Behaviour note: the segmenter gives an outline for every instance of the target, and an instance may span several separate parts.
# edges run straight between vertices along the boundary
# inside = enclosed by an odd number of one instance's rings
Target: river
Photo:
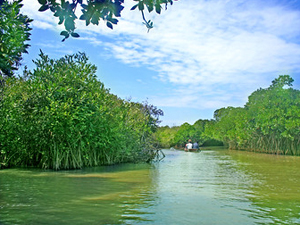
[[[50,224],[183,224],[220,224],[224,225],[245,224],[300,224],[300,157],[271,155],[256,153],[218,149],[211,150],[207,149],[198,153],[186,152],[174,150],[163,150],[166,156],[161,162],[149,164],[129,164],[91,168],[79,170],[54,172],[37,169],[12,169],[0,170],[0,225],[23,224],[29,225]]]

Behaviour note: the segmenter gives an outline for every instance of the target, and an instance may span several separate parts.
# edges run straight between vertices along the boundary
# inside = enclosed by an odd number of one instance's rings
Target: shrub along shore
[[[224,145],[231,149],[239,149],[277,154],[292,155],[300,155],[300,91],[292,88],[293,79],[287,75],[282,75],[272,81],[271,86],[265,89],[260,88],[250,95],[244,107],[232,107],[222,108],[215,111],[213,120],[198,120],[192,125],[185,123],[180,126],[170,127],[158,127],[159,117],[163,115],[163,111],[146,102],[142,103],[136,103],[121,99],[110,93],[96,77],[96,66],[89,63],[88,59],[84,53],[69,55],[57,60],[51,59],[42,52],[35,62],[36,68],[32,71],[25,70],[23,77],[19,78],[14,77],[2,79],[0,87],[0,168],[7,168],[17,166],[29,166],[55,170],[64,169],[75,169],[90,166],[108,165],[127,162],[148,162],[155,158],[158,152],[154,145],[164,148],[173,147],[183,147],[188,139],[198,142],[200,146]]]
[[[248,101],[244,107],[229,107],[220,109],[215,112],[215,118],[216,122],[211,127],[209,133],[215,137],[221,140],[232,149],[239,149],[276,154],[291,155],[300,155],[300,91],[292,88],[293,79],[288,75],[280,75],[277,79],[273,80],[271,85],[267,88],[263,89],[261,88],[252,93],[248,98]]]
[[[110,93],[96,77],[96,66],[89,63],[88,59],[84,53],[69,55],[57,60],[51,59],[42,52],[35,62],[36,68],[32,71],[25,71],[22,78],[8,78],[3,81],[0,90],[0,164],[2,169],[15,166],[29,166],[59,170],[60,169],[74,169],[91,166],[107,165],[126,162],[148,161],[154,158],[152,135],[157,127],[159,116],[163,115],[162,111],[154,106],[147,103],[137,103],[123,100]]]
[[[217,109],[214,113],[214,120],[198,120],[192,125],[186,123],[178,127],[160,127],[156,133],[156,138],[162,147],[178,146],[182,148],[189,138],[203,146],[216,145],[222,143],[230,149],[237,149],[275,154],[292,155],[300,156],[300,91],[292,88],[293,79],[288,75],[281,75],[275,79],[269,87],[264,89],[261,88],[255,91],[248,97],[248,101],[244,107],[229,107]]]

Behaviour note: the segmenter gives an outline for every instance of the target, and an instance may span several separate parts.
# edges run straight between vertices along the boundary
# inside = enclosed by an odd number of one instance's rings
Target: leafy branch
[[[145,17],[144,12],[145,7],[147,8],[149,13],[151,13],[154,9],[155,8],[156,13],[159,14],[161,13],[162,6],[161,5],[165,4],[165,9],[167,10],[168,3],[172,4],[173,6],[173,0],[137,0],[133,0],[139,2],[131,8],[131,10],[135,10],[137,8],[141,11],[142,17],[144,22],[142,23],[147,27],[148,31],[153,28],[153,22],[150,20],[147,21]],[[178,0],[174,0],[175,1],[177,1]]]
[[[62,41],[64,41],[71,36],[77,38],[81,35],[75,32],[76,27],[75,22],[78,18],[75,12],[79,4],[81,8],[81,15],[79,16],[79,20],[84,20],[87,27],[91,24],[95,25],[99,25],[99,21],[103,20],[108,28],[113,29],[113,25],[117,25],[118,21],[117,17],[121,17],[121,13],[124,8],[124,0],[86,0],[84,3],[83,0],[74,0],[70,1],[62,0],[37,0],[42,5],[39,9],[40,13],[50,9],[54,16],[59,18],[58,24],[64,24],[65,30],[60,33],[64,37]],[[148,29],[148,31],[153,28],[153,22],[150,20],[147,21],[144,14],[144,9],[147,8],[149,13],[155,9],[156,13],[161,14],[162,5],[165,4],[165,9],[167,9],[168,3],[173,4],[173,0],[132,0],[138,3],[131,8],[131,10],[138,8],[141,12],[144,23]]]

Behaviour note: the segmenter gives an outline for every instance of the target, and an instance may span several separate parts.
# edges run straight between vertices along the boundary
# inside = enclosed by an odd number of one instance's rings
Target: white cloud
[[[22,1],[23,5],[21,11],[30,18],[34,20],[32,24],[34,28],[35,27],[41,29],[57,29],[57,27],[58,19],[52,15],[54,14],[49,10],[48,10],[44,12],[39,12],[38,10],[41,6],[38,2],[37,0],[24,0]]]
[[[202,102],[206,101],[205,106],[216,108],[216,104],[232,102],[236,99],[245,101],[246,97],[240,98],[237,93],[241,95],[249,94],[261,85],[265,85],[278,75],[279,71],[286,70],[300,73],[300,43],[294,43],[294,39],[300,35],[300,13],[278,6],[248,3],[244,1],[193,1],[189,0],[176,3],[159,17],[155,17],[156,26],[149,34],[128,30],[120,22],[121,29],[126,35],[120,40],[116,39],[116,43],[108,43],[116,57],[125,63],[139,65],[145,65],[158,72],[161,80],[165,82],[170,82],[177,85],[177,89],[182,86],[186,89],[191,85],[196,86],[199,91],[189,95],[184,92],[179,96],[175,94],[159,101],[161,106],[169,106],[188,105],[196,100]],[[227,92],[217,96],[215,87],[222,88],[222,86],[233,86],[231,92]],[[215,96],[215,100],[208,98],[200,91],[204,89]],[[222,96],[229,96],[222,100]]]

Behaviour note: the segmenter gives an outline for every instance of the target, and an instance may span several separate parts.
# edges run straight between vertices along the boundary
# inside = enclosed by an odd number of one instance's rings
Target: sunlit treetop
[[[30,24],[33,20],[24,15],[20,13],[20,10],[23,5],[21,4],[21,0],[10,2],[6,0],[0,0],[0,82],[2,76],[13,76],[13,71],[17,70],[21,63],[23,53],[27,53],[27,49],[30,45],[25,42],[30,40],[30,30],[31,32]]]
[[[37,0],[42,5],[38,10],[42,12],[49,9],[52,11],[54,16],[59,18],[58,24],[64,24],[65,30],[61,32],[61,35],[64,36],[63,41],[70,37],[79,37],[79,34],[75,32],[76,27],[75,22],[78,18],[85,21],[87,26],[91,24],[98,25],[100,20],[105,21],[108,28],[113,29],[113,25],[117,24],[119,20],[116,18],[121,17],[121,13],[124,8],[124,0],[74,0],[70,1],[62,0]],[[159,14],[163,8],[167,9],[168,4],[172,5],[174,0],[133,0],[136,4],[130,9],[133,10],[138,9],[142,15],[143,22],[148,29],[148,32],[153,26],[153,22],[150,20],[147,21],[144,14],[145,8],[149,13],[153,11]],[[81,11],[80,15],[76,15],[76,11],[77,7],[80,7]]]

